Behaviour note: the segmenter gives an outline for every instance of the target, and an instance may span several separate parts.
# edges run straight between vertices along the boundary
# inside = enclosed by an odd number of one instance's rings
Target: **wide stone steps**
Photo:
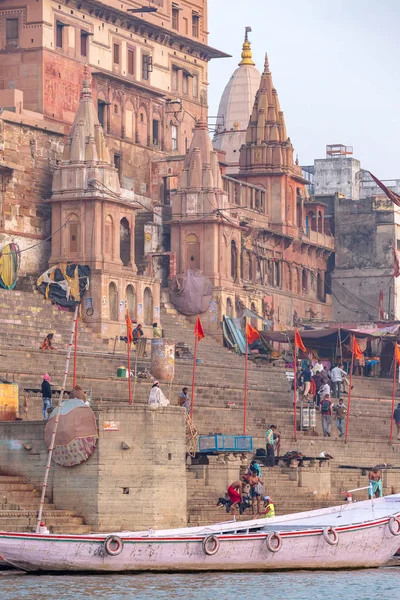
[[[28,482],[26,478],[5,476],[0,476],[0,530],[7,531],[22,532],[35,530],[37,514],[41,492]],[[56,533],[88,533],[92,530],[90,526],[85,525],[83,518],[68,510],[57,510],[54,504],[50,502],[46,497],[43,512],[43,519],[51,532]]]

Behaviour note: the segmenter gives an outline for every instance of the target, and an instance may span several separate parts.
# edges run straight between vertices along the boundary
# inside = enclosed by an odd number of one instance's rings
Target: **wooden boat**
[[[340,505],[335,507],[272,518],[237,522],[233,521],[202,527],[193,527],[167,530],[83,535],[55,535],[49,534],[0,532],[0,556],[10,565],[31,572],[76,572],[209,571],[314,569],[331,569],[379,567],[392,557],[399,546],[400,522],[400,493],[382,498]]]

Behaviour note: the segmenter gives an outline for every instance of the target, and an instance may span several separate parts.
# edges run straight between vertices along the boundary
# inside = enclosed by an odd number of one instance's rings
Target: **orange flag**
[[[132,324],[131,319],[127,308],[126,311],[126,316],[127,336],[127,341],[129,345],[131,343],[133,339]]]
[[[395,343],[394,352],[394,359],[398,366],[400,363],[400,348],[398,343]]]
[[[194,329],[194,333],[196,337],[197,335],[197,341],[199,341],[205,337],[205,336],[200,319],[198,316],[197,319]]]
[[[260,338],[260,335],[258,331],[253,327],[249,324],[247,324],[246,327],[246,335],[248,344],[250,345]]]
[[[356,339],[354,335],[351,337],[353,337],[352,352],[354,353],[354,357],[357,359],[360,359],[364,357],[364,355],[358,344]]]
[[[305,347],[301,337],[297,329],[293,330],[295,331],[294,344],[295,342],[296,347],[304,352],[306,352],[306,347]]]

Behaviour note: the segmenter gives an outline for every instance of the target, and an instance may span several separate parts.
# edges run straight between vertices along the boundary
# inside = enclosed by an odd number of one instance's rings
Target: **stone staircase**
[[[316,498],[311,489],[301,488],[281,469],[266,469],[267,491],[275,500],[279,514],[318,507],[339,501],[343,490],[364,485],[367,479],[358,471],[340,469],[341,465],[371,466],[383,462],[400,466],[400,443],[388,444],[388,437],[391,413],[391,380],[355,377],[351,408],[350,439],[348,444],[339,439],[334,422],[331,438],[322,438],[320,414],[317,414],[316,432],[298,432],[297,442],[293,442],[293,412],[291,395],[285,373],[286,369],[277,362],[270,364],[249,364],[247,423],[247,433],[253,436],[254,448],[265,446],[265,431],[271,423],[276,423],[282,436],[281,455],[289,450],[298,449],[308,456],[316,456],[324,450],[335,458],[331,461],[332,483],[331,499]],[[0,340],[0,376],[8,375],[20,384],[21,417],[23,413],[23,387],[40,387],[43,372],[50,372],[53,382],[61,384],[71,324],[71,314],[62,312],[44,300],[38,293],[0,290],[0,325],[2,329]],[[206,336],[198,345],[198,358],[202,361],[197,366],[194,421],[199,434],[218,433],[243,434],[243,396],[244,358],[223,347],[212,336]],[[79,347],[77,365],[78,382],[91,394],[93,405],[111,405],[128,402],[128,382],[116,377],[117,368],[126,363],[125,345],[119,346],[115,356],[97,335],[80,323]],[[215,507],[218,497],[226,491],[225,486],[208,486],[203,478],[198,479],[188,470],[188,518],[191,524],[225,520],[226,512]],[[161,311],[161,322],[165,336],[179,342],[183,341],[192,347],[194,341],[193,324],[174,310],[164,307]],[[191,388],[192,360],[177,359],[175,378],[171,388],[167,382],[161,382],[162,389],[175,405],[182,386]],[[147,403],[151,382],[138,380],[135,392],[135,403]],[[41,419],[41,396],[29,396],[28,419]],[[54,331],[57,351],[45,352],[38,350],[41,341],[49,331]],[[150,358],[137,361],[139,369],[150,368]],[[48,504],[48,509],[62,516],[65,511],[53,511],[54,507]],[[69,377],[66,388],[71,388],[73,380]],[[35,499],[32,505],[24,508],[36,510]],[[76,523],[77,527],[87,527],[81,523]],[[25,516],[34,520],[34,514]]]
[[[36,521],[41,492],[38,490],[24,478],[20,477],[13,477],[0,475],[0,530],[5,531],[21,532],[34,530],[36,525]],[[59,510],[46,498],[43,513],[43,519],[47,527],[51,533],[68,533],[81,534],[91,532],[91,527],[84,524],[84,519],[71,511],[65,510]]]

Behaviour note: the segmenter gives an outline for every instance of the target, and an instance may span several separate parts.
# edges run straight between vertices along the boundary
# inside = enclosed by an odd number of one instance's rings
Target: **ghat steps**
[[[277,362],[272,364],[249,364],[249,379],[247,433],[253,436],[255,448],[265,446],[265,429],[273,422],[277,424],[282,435],[282,454],[288,450],[299,449],[305,454],[315,456],[325,450],[335,458],[331,461],[332,477],[332,494],[329,500],[316,498],[311,489],[301,488],[279,469],[265,469],[264,473],[268,491],[277,504],[279,514],[337,503],[342,490],[365,485],[365,477],[358,471],[341,470],[340,465],[357,465],[370,466],[382,462],[400,465],[400,445],[387,443],[391,410],[391,380],[355,377],[352,401],[349,444],[339,438],[333,421],[332,438],[322,438],[321,417],[317,414],[316,436],[298,431],[297,443],[293,441],[293,416],[291,395],[284,369]],[[0,376],[7,374],[20,384],[21,416],[23,416],[23,387],[40,387],[43,372],[50,372],[53,382],[61,384],[65,363],[65,357],[71,326],[71,313],[61,312],[36,293],[0,290],[0,297]],[[198,345],[198,358],[202,361],[197,366],[196,391],[194,421],[200,435],[214,432],[243,434],[243,382],[244,358],[223,347],[208,335]],[[78,382],[91,394],[93,404],[113,405],[128,402],[128,382],[115,377],[117,368],[126,363],[125,344],[118,345],[116,355],[111,354],[108,345],[80,322],[79,347],[77,365]],[[218,498],[226,490],[208,486],[203,479],[194,480],[189,470],[187,484],[189,501],[188,516],[191,524],[222,520],[226,518],[224,511],[215,507]],[[165,337],[193,346],[193,325],[184,317],[174,311],[161,309],[161,321]],[[171,388],[167,382],[162,382],[161,387],[174,405],[183,385],[191,387],[192,361],[177,359],[175,379]],[[18,490],[9,489],[6,503],[0,503],[0,510],[7,506],[23,506],[25,511],[35,511],[37,505],[35,494],[26,494],[25,502],[22,494],[16,499],[12,494]],[[29,397],[28,419],[41,419],[41,396]],[[151,385],[147,380],[137,382],[135,402],[146,403]],[[49,331],[54,331],[56,351],[39,351],[40,342]],[[150,359],[143,359],[138,362],[139,369],[150,368]],[[57,511],[49,502],[45,510],[55,511],[60,518],[65,511]],[[74,523],[76,527],[88,527],[82,523]],[[228,408],[227,401],[234,402],[234,407]],[[70,376],[67,387],[73,386]],[[34,520],[34,515],[24,515]]]
[[[35,529],[41,491],[35,489],[33,485],[29,483],[26,478],[5,476],[0,475],[0,530],[18,532],[31,531]],[[76,515],[74,512],[66,510],[59,510],[45,497],[45,504],[43,512],[43,518],[49,530],[53,533],[72,533],[76,534],[89,533],[92,527],[84,524],[84,519]]]

